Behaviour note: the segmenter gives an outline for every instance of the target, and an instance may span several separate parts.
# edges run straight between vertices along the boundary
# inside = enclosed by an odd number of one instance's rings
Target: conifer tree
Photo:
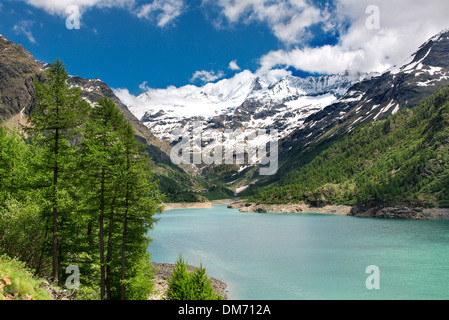
[[[90,216],[88,233],[92,233],[93,224],[98,224],[98,239],[100,267],[100,281],[101,299],[106,299],[106,273],[105,220],[108,214],[110,215],[109,228],[109,239],[108,244],[111,245],[111,238],[114,209],[116,201],[116,190],[119,183],[118,179],[120,174],[120,165],[124,160],[122,153],[123,148],[120,137],[121,133],[125,124],[124,117],[111,99],[105,98],[101,98],[92,109],[89,115],[89,120],[85,128],[84,137],[81,144],[82,166],[84,179],[84,190],[87,197],[86,202]]]
[[[146,261],[148,246],[148,231],[154,223],[153,215],[159,209],[159,205],[162,201],[158,188],[157,183],[153,178],[148,156],[142,152],[142,145],[135,137],[134,129],[125,119],[121,112],[115,105],[112,99],[104,98],[99,100],[90,113],[81,144],[81,162],[82,175],[79,189],[83,191],[88,223],[87,232],[89,241],[97,244],[96,249],[91,248],[90,255],[98,258],[100,267],[100,293],[101,299],[113,299],[117,298],[126,299],[126,286],[130,279],[138,277],[135,270],[141,270],[142,261]],[[93,236],[94,231],[98,233],[98,237]]]
[[[46,154],[46,163],[42,164],[40,169],[47,175],[47,190],[46,197],[50,206],[52,221],[52,277],[54,282],[59,283],[59,261],[60,255],[58,234],[64,220],[62,216],[63,212],[64,202],[67,198],[67,181],[70,177],[67,165],[73,162],[73,149],[72,144],[77,138],[78,130],[83,121],[88,105],[81,97],[81,89],[70,87],[68,75],[65,66],[59,58],[47,68],[43,81],[36,79],[35,87],[37,106],[29,116],[29,125],[26,129],[29,134],[37,140],[38,144],[42,146]]]
[[[0,127],[0,208],[8,197],[14,197],[26,184],[25,180],[28,179],[28,169],[26,156],[29,151],[22,138],[18,132],[13,132],[7,133],[4,128]]]
[[[123,132],[124,152],[125,161],[123,167],[121,182],[122,187],[121,191],[123,199],[122,208],[123,213],[122,228],[121,274],[121,298],[123,301],[126,297],[126,283],[127,273],[126,256],[135,256],[128,262],[128,270],[133,270],[132,266],[133,260],[138,261],[141,257],[146,255],[149,243],[148,232],[153,226],[155,220],[153,217],[155,213],[161,210],[162,196],[159,191],[157,182],[153,177],[149,156],[142,151],[142,144],[136,140],[134,131],[131,125],[127,123],[124,128]],[[134,276],[128,274],[128,278]]]

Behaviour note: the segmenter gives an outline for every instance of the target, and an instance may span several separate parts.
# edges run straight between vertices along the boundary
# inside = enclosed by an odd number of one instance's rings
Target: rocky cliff
[[[39,76],[41,69],[40,65],[36,62],[32,54],[26,50],[23,46],[15,44],[8,40],[4,37],[0,35],[0,121],[6,121],[23,110],[26,114],[33,108],[34,102],[34,89],[33,82],[35,78]]]

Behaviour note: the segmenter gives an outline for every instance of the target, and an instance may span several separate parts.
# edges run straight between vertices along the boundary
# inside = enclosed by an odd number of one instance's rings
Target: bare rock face
[[[379,204],[372,207],[358,206],[352,209],[350,215],[354,216],[363,217],[381,218],[388,219],[424,219],[423,208],[412,208],[404,206],[403,207],[395,206],[383,206]]]
[[[429,208],[419,203],[413,203],[401,205],[402,204],[394,204],[383,201],[371,201],[356,206],[351,209],[350,216],[375,218],[392,219],[426,220],[449,220],[449,209],[441,208]]]
[[[328,205],[321,207],[317,207],[305,204],[287,204],[273,205],[254,203],[250,203],[242,201],[237,201],[228,205],[228,209],[236,209],[241,212],[254,213],[281,213],[298,214],[302,213],[307,214],[321,214],[344,215],[358,217],[388,219],[421,220],[449,220],[449,208],[427,208],[423,203],[396,204],[385,201],[370,201],[353,207],[342,205]]]
[[[28,114],[34,105],[34,86],[33,84],[34,78],[38,76],[41,70],[40,66],[37,64],[32,54],[25,50],[23,46],[14,44],[2,36],[0,36],[0,122],[9,119],[22,111]]]
[[[248,203],[243,201],[237,201],[228,205],[228,209],[236,209],[241,212],[254,213],[269,213],[292,214],[326,214],[345,215],[349,215],[352,207],[341,205],[328,205],[320,207],[313,206],[308,204],[273,204]]]

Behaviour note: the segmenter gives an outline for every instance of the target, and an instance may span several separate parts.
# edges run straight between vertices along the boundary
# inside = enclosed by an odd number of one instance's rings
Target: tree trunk
[[[125,276],[125,258],[126,242],[127,222],[127,208],[125,214],[123,229],[122,242],[121,267],[121,300],[125,300],[125,282],[124,284]]]
[[[126,149],[127,164],[126,168],[127,170],[125,186],[125,208],[123,228],[122,242],[121,273],[121,300],[125,300],[125,261],[126,241],[127,228],[128,218],[128,214],[130,197],[129,186],[129,174],[130,166],[129,151],[127,147]]]
[[[108,241],[107,244],[107,255],[106,259],[107,263],[106,272],[106,283],[107,299],[111,301],[111,269],[110,265],[112,260],[112,235],[113,227],[114,207],[116,199],[115,195],[112,202],[112,207],[110,216],[109,221]]]
[[[100,207],[99,228],[100,232],[99,236],[100,244],[100,258],[101,278],[101,300],[105,300],[105,268],[104,245],[104,221],[105,199],[105,170],[103,167],[102,171],[101,182]]]
[[[58,162],[59,146],[59,130],[57,127],[55,134],[55,164],[53,172],[53,227],[52,234],[53,232],[52,247],[53,245],[52,252],[53,257],[52,270],[52,277],[54,282],[59,286],[58,269],[58,240],[57,233],[58,229],[57,224],[58,213],[57,196],[57,191],[59,168]]]
[[[45,250],[47,243],[47,239],[49,228],[49,221],[48,219],[45,223],[45,232],[42,247],[39,257],[38,261],[34,274],[34,276],[38,276],[40,274],[40,270],[42,265],[43,255],[44,257]]]

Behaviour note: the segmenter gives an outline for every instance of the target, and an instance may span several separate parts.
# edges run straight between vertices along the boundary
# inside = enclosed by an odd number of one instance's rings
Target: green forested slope
[[[77,286],[81,287],[80,296],[96,299],[146,299],[152,290],[152,271],[148,249],[149,242],[148,233],[156,221],[155,214],[161,210],[162,195],[159,190],[148,155],[143,151],[145,145],[135,138],[135,131],[112,100],[108,98],[99,99],[92,108],[82,99],[81,89],[70,87],[65,67],[58,59],[46,70],[47,82],[35,81],[37,105],[29,117],[30,125],[25,130],[27,137],[0,128],[0,255],[5,254],[22,262],[38,276],[46,278],[57,285],[66,283],[71,270],[78,275]]]
[[[405,109],[388,119],[359,127],[350,134],[338,140],[308,163],[291,171],[276,183],[253,190],[251,196],[252,200],[268,203],[306,202],[313,205],[340,204],[354,205],[369,200],[385,200],[399,202],[418,201],[431,206],[449,207],[449,87],[445,86],[433,95],[426,99],[413,109]]]

